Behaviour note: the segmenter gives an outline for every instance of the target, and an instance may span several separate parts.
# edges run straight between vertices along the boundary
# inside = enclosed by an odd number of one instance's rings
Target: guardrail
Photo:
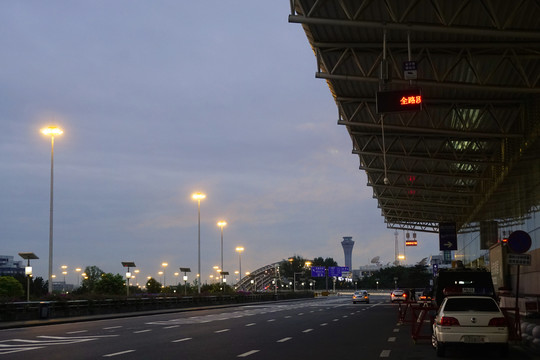
[[[192,296],[179,297],[155,296],[120,298],[77,300],[41,301],[19,302],[0,303],[0,321],[19,321],[54,318],[61,318],[79,316],[109,314],[182,308],[228,304],[271,301],[304,297],[313,297],[313,293],[280,293],[276,295],[272,293],[232,295]]]

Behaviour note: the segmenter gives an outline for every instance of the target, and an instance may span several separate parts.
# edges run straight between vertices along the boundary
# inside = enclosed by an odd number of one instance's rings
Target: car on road
[[[403,290],[396,289],[391,292],[391,302],[395,302],[406,301],[408,297],[407,292]]]
[[[432,297],[433,289],[430,287],[426,287],[422,292],[422,294],[420,295],[418,300],[421,302],[430,302],[432,301]]]
[[[368,304],[369,304],[369,293],[365,290],[358,290],[360,291],[356,291],[353,293],[352,300],[353,304],[357,303],[358,302],[364,302]]]
[[[480,345],[500,348],[500,354],[505,358],[508,354],[508,323],[498,304],[492,297],[488,296],[467,295],[465,296],[447,296],[443,301],[436,314],[433,325],[432,344],[436,351],[437,356],[444,357],[447,347],[467,344],[468,345]]]

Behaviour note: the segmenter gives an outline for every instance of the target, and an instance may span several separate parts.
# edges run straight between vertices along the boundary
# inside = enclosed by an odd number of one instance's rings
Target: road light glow
[[[41,129],[41,133],[48,136],[54,136],[63,134],[63,130],[57,127],[56,127],[51,126],[46,128]]]

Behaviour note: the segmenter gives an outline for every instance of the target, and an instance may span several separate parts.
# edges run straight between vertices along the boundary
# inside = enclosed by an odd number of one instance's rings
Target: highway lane
[[[211,309],[118,319],[92,321],[0,331],[0,359],[195,359],[290,359],[302,356],[312,359],[344,358],[355,357],[366,359],[433,359],[436,355],[427,340],[415,345],[411,339],[409,326],[397,324],[397,305],[389,303],[387,296],[373,296],[370,304],[352,304],[349,297],[336,297],[288,302],[254,304],[229,308]],[[454,358],[467,358],[468,354],[457,352]],[[519,359],[527,359],[524,354],[519,353]],[[481,358],[484,354],[480,353],[474,358]]]

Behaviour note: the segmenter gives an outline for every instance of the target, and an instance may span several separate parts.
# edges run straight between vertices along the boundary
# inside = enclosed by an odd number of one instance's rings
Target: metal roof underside
[[[301,23],[315,54],[317,66],[316,77],[326,80],[339,110],[338,124],[345,126],[352,140],[353,154],[358,155],[361,170],[365,171],[374,196],[389,228],[437,232],[439,222],[456,222],[458,229],[475,228],[482,220],[496,220],[503,224],[515,223],[540,208],[540,0],[491,1],[485,0],[363,0],[291,0],[290,23]],[[422,88],[422,111],[380,115],[376,113],[375,94],[380,89],[390,90],[405,89],[412,86]],[[408,35],[410,40],[411,59],[418,63],[418,78],[412,81],[406,80],[403,73],[403,62],[408,60]],[[384,33],[389,80],[380,80]]]

